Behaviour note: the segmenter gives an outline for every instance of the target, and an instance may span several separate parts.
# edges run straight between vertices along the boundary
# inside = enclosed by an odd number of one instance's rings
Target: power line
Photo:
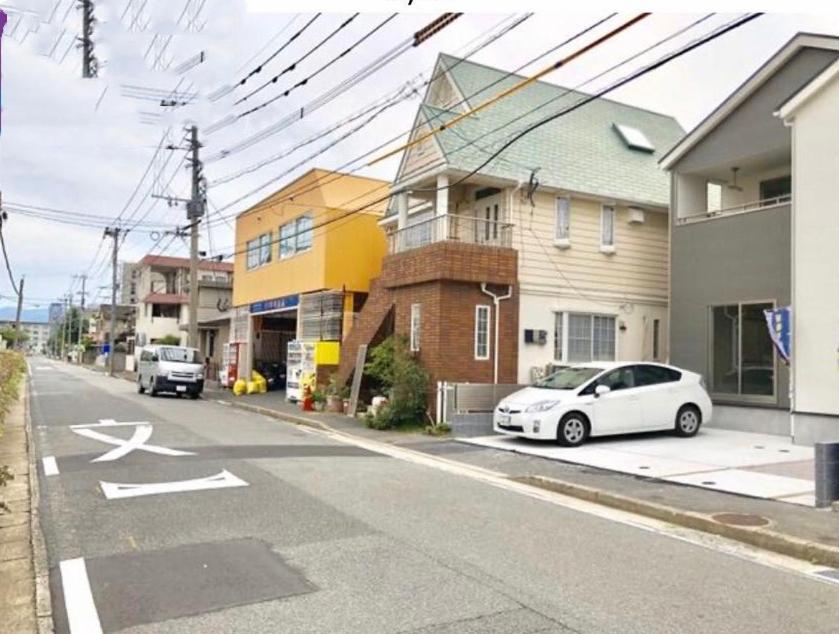
[[[635,80],[705,44],[726,34],[763,15],[762,13],[755,13],[734,20],[703,37],[699,38],[647,65],[581,101],[526,127],[509,140],[491,156],[480,165],[464,176],[445,186],[423,190],[427,192],[448,189],[463,182],[476,174],[495,158],[523,137],[542,126],[570,113],[628,83]],[[376,199],[360,207],[350,210],[344,215],[328,219],[311,229],[313,231],[329,225],[389,200],[394,195],[389,193],[384,196]],[[238,249],[227,257],[247,252],[247,249]],[[271,240],[271,245],[281,240]],[[284,236],[284,240],[294,236]]]
[[[308,84],[308,82],[339,61],[372,36],[392,20],[397,17],[398,13],[394,13],[379,23],[372,29],[339,54],[319,67],[313,72],[277,95],[248,110],[241,113],[237,118],[242,118],[267,107],[278,100],[287,97],[295,90]],[[251,95],[247,95],[235,103],[240,104]],[[276,83],[278,76],[271,80],[271,83]]]

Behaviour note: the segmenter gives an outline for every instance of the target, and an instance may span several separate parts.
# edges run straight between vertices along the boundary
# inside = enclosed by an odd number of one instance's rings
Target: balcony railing
[[[677,219],[677,224],[685,224],[719,216],[746,213],[789,204],[791,201],[791,194],[787,194],[782,196],[754,201],[717,210],[712,210],[698,213],[694,213]]]
[[[462,243],[504,247],[512,247],[512,224],[504,222],[483,219],[478,217],[449,214],[444,214],[409,226],[400,230],[395,231],[388,236],[388,247],[390,255],[444,241],[456,241]]]

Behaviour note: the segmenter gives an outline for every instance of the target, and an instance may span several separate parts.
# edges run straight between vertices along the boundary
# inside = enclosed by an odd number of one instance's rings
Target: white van
[[[138,393],[143,394],[147,389],[151,396],[155,396],[160,392],[171,392],[177,395],[186,393],[195,400],[202,393],[204,385],[204,368],[198,349],[177,346],[161,345],[151,345],[143,348],[140,355],[137,371],[138,375],[137,384]]]

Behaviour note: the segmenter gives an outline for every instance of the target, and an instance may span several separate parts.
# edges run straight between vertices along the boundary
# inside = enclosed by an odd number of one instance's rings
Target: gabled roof
[[[600,98],[529,133],[481,170],[482,174],[515,182],[528,180],[531,170],[538,169],[537,178],[542,185],[621,200],[664,206],[669,205],[669,179],[657,166],[657,159],[682,136],[684,131],[673,117],[607,99]],[[536,82],[436,135],[449,169],[468,172],[478,167],[514,133],[526,126],[565,109],[590,95],[541,81]],[[441,54],[434,72],[436,77],[443,67],[449,71],[446,75],[474,107],[521,80],[519,75],[508,75],[506,71]],[[655,148],[652,152],[631,149],[614,128],[614,124],[629,126],[642,132]],[[424,102],[420,107],[421,118],[436,127],[457,115]]]
[[[794,116],[797,111],[825,88],[839,77],[839,59],[830,65],[812,80],[806,84],[798,91],[789,98],[778,110],[776,114],[786,121]]]
[[[807,33],[798,33],[792,38],[733,92],[710,114],[685,136],[668,152],[660,160],[661,167],[668,170],[672,166],[728,116],[778,70],[797,53],[806,47],[839,50],[839,37],[826,35]]]

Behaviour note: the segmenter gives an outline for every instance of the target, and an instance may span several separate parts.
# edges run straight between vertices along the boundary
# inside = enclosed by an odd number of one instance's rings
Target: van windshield
[[[603,371],[602,368],[582,367],[571,367],[563,369],[548,376],[534,383],[534,387],[552,389],[576,389]]]
[[[197,364],[201,363],[200,357],[198,351],[193,349],[176,347],[162,347],[159,351],[159,356],[160,360],[170,362]]]

